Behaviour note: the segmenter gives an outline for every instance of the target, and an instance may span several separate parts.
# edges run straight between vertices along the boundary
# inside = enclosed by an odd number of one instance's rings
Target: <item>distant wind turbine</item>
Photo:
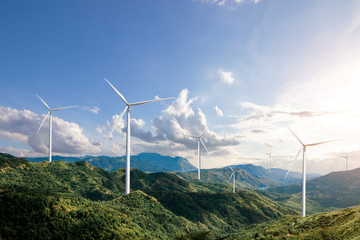
[[[170,99],[174,99],[172,98],[158,98],[151,100],[144,101],[132,103],[128,103],[122,94],[105,78],[104,78],[113,89],[124,102],[126,105],[125,109],[123,111],[118,119],[118,121],[114,126],[109,137],[110,137],[118,124],[116,124],[120,121],[126,110],[127,112],[127,123],[126,144],[126,169],[125,188],[125,194],[129,194],[130,192],[130,111],[132,106],[142,105],[145,104],[153,102],[161,101]]]
[[[237,172],[241,172],[239,171],[235,171],[230,165],[229,167],[232,171],[232,173],[229,178],[228,180],[229,182],[232,176],[233,178],[233,193],[235,193],[235,181],[236,175],[235,177],[236,173]]]
[[[269,156],[269,175],[271,172],[271,163],[272,157],[272,153],[271,152],[269,153],[264,153]]]
[[[208,153],[208,150],[205,145],[201,138],[205,132],[206,131],[206,127],[203,132],[198,136],[188,135],[186,135],[193,138],[197,138],[198,140],[198,180],[200,180],[200,176],[201,164],[201,153],[200,142]]]
[[[305,156],[306,148],[312,146],[314,146],[330,142],[334,142],[332,141],[326,141],[315,143],[308,144],[304,144],[289,127],[288,127],[291,132],[297,140],[301,143],[302,147],[303,148],[298,152],[298,156],[301,150],[302,150],[303,154],[302,169],[302,217],[305,217],[306,215],[306,161]]]
[[[346,171],[348,171],[348,160],[349,154],[345,156],[341,156],[339,157],[345,158],[346,162]]]
[[[38,95],[37,96],[43,103],[47,108],[49,111],[43,120],[41,124],[36,133],[37,134],[38,134],[42,126],[48,117],[50,116],[49,121],[49,162],[53,161],[52,160],[52,112],[69,108],[78,107],[76,106],[63,107],[59,108],[51,109],[45,101]]]

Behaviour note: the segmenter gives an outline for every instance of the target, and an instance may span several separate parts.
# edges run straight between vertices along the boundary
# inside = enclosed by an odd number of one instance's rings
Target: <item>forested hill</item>
[[[69,163],[61,161],[49,163],[45,162],[31,163],[24,159],[18,158],[5,154],[0,154],[0,222],[1,227],[0,234],[0,239],[59,239],[64,237],[94,239],[122,239],[126,238],[141,239],[171,239],[194,232],[211,230],[215,236],[225,236],[249,224],[259,223],[278,218],[286,214],[297,214],[297,212],[276,203],[260,195],[248,190],[240,190],[235,194],[231,193],[231,184],[217,184],[189,182],[172,173],[145,173],[136,169],[131,170],[131,195],[123,195],[125,174],[123,169],[111,172],[95,167],[86,162]]]
[[[155,153],[141,153],[137,155],[131,156],[131,167],[147,172],[184,172],[196,170],[196,169],[186,158],[178,157],[163,156],[159,154]],[[98,156],[73,157],[53,156],[53,161],[63,161],[73,163],[79,161],[85,161],[89,163],[94,166],[101,168],[107,171],[113,171],[117,169],[124,168],[126,164],[126,160],[125,156],[120,157]],[[29,158],[27,157],[25,158],[31,162],[41,162],[49,160],[47,157]]]
[[[307,197],[310,207],[308,212],[312,213],[354,206],[360,203],[360,168],[346,171],[333,172],[307,182]],[[300,197],[302,190],[301,184],[294,184],[296,185],[283,186],[271,188],[267,190],[264,194],[269,193],[266,195],[274,200],[280,200],[283,204],[294,207],[300,210]]]

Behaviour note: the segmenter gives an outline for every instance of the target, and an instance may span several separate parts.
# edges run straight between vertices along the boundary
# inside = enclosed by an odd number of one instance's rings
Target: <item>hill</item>
[[[333,172],[324,176],[311,180],[307,182],[307,198],[309,201],[310,208],[314,210],[309,209],[310,214],[315,212],[333,210],[352,206],[360,203],[360,168],[347,171]],[[301,184],[296,184],[294,185],[284,186],[267,189],[263,194],[274,200],[279,201],[287,206],[291,206],[299,210],[300,208],[300,197],[302,190]]]
[[[110,201],[101,202],[88,200],[80,197],[48,194],[43,192],[18,188],[1,188],[0,197],[0,239],[62,239],[66,238],[71,239],[172,239],[179,235],[187,233],[191,231],[198,231],[201,226],[193,223],[184,218],[177,216],[165,208],[154,198],[145,194],[140,191],[136,191],[129,195],[121,196]]]
[[[23,159],[0,153],[0,209],[7,214],[1,214],[1,224],[6,222],[0,233],[4,239],[13,238],[7,236],[23,236],[29,230],[34,238],[48,238],[55,239],[62,234],[66,234],[64,229],[69,229],[69,234],[73,233],[84,234],[79,238],[86,238],[88,232],[93,232],[97,239],[114,238],[123,238],[129,236],[142,239],[146,236],[156,239],[173,239],[176,235],[180,235],[201,230],[210,230],[217,235],[225,235],[248,224],[259,223],[280,217],[286,214],[295,214],[295,211],[271,201],[267,198],[248,190],[239,191],[235,194],[230,193],[232,185],[189,182],[172,173],[145,173],[136,169],[131,170],[131,181],[132,194],[123,196],[125,174],[124,169],[108,172],[84,162],[69,163],[60,161],[49,163],[45,162],[37,163],[31,163]],[[83,233],[77,228],[84,225],[89,225]],[[39,219],[38,223],[30,219]],[[59,226],[54,226],[55,222],[59,222]],[[22,224],[21,216],[25,219]],[[19,229],[23,225],[25,230]],[[99,226],[102,221],[103,225]]]
[[[327,212],[318,214],[304,218],[292,216],[287,216],[275,221],[264,223],[251,227],[231,236],[231,239],[330,239],[335,240],[360,239],[360,206],[346,209],[339,211]]]
[[[153,153],[142,153],[131,157],[131,167],[147,172],[182,172],[193,171],[197,169],[192,165],[191,165],[187,159],[180,157],[175,157],[163,156],[159,154]],[[101,168],[107,171],[113,171],[117,169],[124,168],[126,164],[125,160],[125,156],[121,157],[97,156],[73,157],[53,156],[53,161],[63,161],[73,163],[79,161],[85,161],[89,163],[94,166]],[[25,158],[31,162],[41,162],[49,160],[47,157],[39,157],[37,158]]]

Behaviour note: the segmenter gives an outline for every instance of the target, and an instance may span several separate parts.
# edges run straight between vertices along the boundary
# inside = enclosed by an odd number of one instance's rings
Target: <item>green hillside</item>
[[[196,182],[189,182],[172,173],[145,173],[136,169],[131,170],[131,184],[132,194],[123,196],[125,172],[123,168],[110,173],[84,162],[69,163],[60,161],[49,163],[45,162],[37,163],[31,163],[24,159],[16,158],[6,154],[0,154],[0,210],[6,214],[1,214],[1,238],[6,239],[36,239],[41,238],[56,239],[63,234],[75,234],[76,239],[87,238],[90,231],[96,240],[110,238],[121,239],[127,236],[134,238],[147,239],[143,236],[155,239],[171,239],[184,234],[211,230],[216,236],[225,236],[249,224],[258,223],[281,217],[285,214],[297,213],[253,192],[246,190],[231,194],[231,184],[215,184]]]
[[[292,216],[287,216],[275,221],[264,223],[250,227],[238,233],[231,236],[231,239],[309,239],[307,240],[320,239],[342,240],[351,239],[360,239],[360,206],[350,208],[339,211],[328,212],[314,215],[304,218]]]
[[[177,236],[190,232],[195,232],[199,230],[200,226],[193,223],[184,218],[177,216],[163,207],[158,201],[152,197],[145,194],[140,191],[136,191],[129,195],[116,198],[110,201],[93,201],[71,195],[66,196],[54,194],[49,195],[45,193],[21,188],[7,188],[0,190],[0,233],[0,239],[62,239],[66,238],[75,239],[171,239]]]
[[[360,168],[348,171],[334,172],[307,182],[307,213],[313,214],[322,211],[329,211],[352,206],[356,205],[360,203]],[[301,209],[301,195],[302,189],[301,184],[294,184],[296,185],[282,186],[271,188],[259,193],[268,197],[275,201],[281,202],[283,204],[299,210]]]

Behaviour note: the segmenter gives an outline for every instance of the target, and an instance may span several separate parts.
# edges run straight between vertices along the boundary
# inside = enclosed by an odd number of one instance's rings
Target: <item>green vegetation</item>
[[[311,180],[307,182],[307,214],[313,214],[325,211],[339,210],[339,209],[356,205],[360,203],[360,168],[354,170],[339,172],[334,172],[324,176]],[[268,189],[265,191],[256,191],[259,193],[275,201],[282,203],[282,204],[297,210],[301,210],[301,196],[302,188],[300,184],[294,184],[296,185],[281,186]]]
[[[287,216],[275,221],[259,224],[248,228],[236,234],[232,235],[230,239],[306,239],[310,240],[317,239],[337,239],[341,240],[350,239],[360,239],[360,207],[356,207],[354,208],[349,208],[344,210],[318,214],[304,218],[292,216]]]
[[[202,236],[206,239],[215,239],[221,236],[226,238],[230,233],[251,223],[259,223],[280,217],[286,214],[294,214],[295,212],[249,190],[242,190],[232,195],[230,184],[213,184],[194,181],[189,182],[172,173],[145,173],[136,169],[131,170],[131,181],[132,194],[123,196],[125,172],[123,168],[110,173],[84,162],[69,163],[60,161],[50,163],[44,162],[32,163],[20,158],[16,158],[6,154],[0,154],[0,211],[5,214],[0,214],[0,239],[56,239],[66,237],[78,239],[122,239],[126,238],[139,239],[194,239],[198,236]]]

